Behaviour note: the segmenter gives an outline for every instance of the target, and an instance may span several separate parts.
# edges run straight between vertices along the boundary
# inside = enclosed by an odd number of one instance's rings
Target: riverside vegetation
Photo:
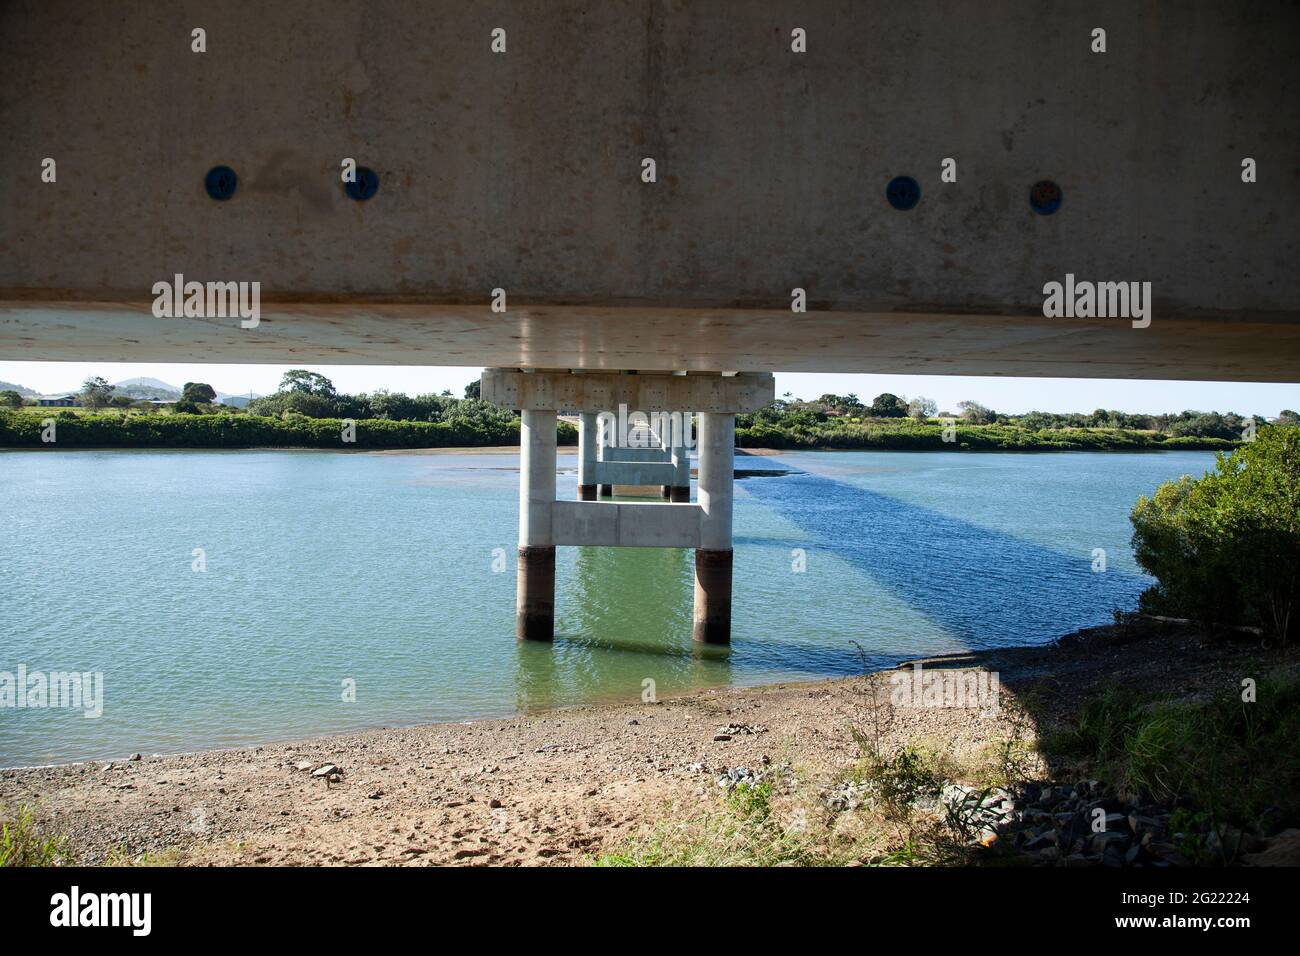
[[[79,409],[28,406],[16,391],[0,392],[0,447],[44,447],[44,420],[54,418],[57,447],[188,447],[427,448],[517,445],[520,423],[516,413],[479,400],[477,381],[466,388],[464,399],[444,394],[411,396],[384,391],[354,395],[338,393],[329,378],[300,368],[286,373],[276,394],[254,399],[243,409],[213,403],[214,389],[203,383],[187,383],[180,399],[164,411],[117,394],[101,378],[86,381]],[[924,398],[907,400],[886,392],[866,405],[853,396],[824,395],[807,403],[788,395],[756,413],[736,416],[737,445],[750,448],[1032,451],[1109,450],[1228,450],[1265,423],[1264,418],[1188,411],[1175,415],[1140,415],[1100,409],[1088,415],[1033,412],[1018,416],[1001,415],[974,402],[962,402],[957,414],[939,413],[934,402]],[[562,420],[557,427],[560,444],[577,444],[576,427]],[[1300,421],[1295,413],[1285,409],[1276,420],[1283,425]],[[342,438],[349,421],[351,442]]]

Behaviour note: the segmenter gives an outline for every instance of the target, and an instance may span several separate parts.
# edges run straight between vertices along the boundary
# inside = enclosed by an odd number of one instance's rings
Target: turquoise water
[[[514,557],[517,529],[516,455],[343,453],[308,451],[16,451],[0,453],[0,670],[103,672],[103,715],[93,720],[72,709],[0,709],[0,767],[226,746],[368,727],[488,717],[603,699],[639,700],[649,679],[660,696],[692,688],[846,674],[862,669],[859,645],[873,664],[973,647],[1044,642],[1080,626],[1107,622],[1114,606],[1131,607],[1146,584],[1130,555],[1128,513],[1136,497],[1181,474],[1200,474],[1213,463],[1210,453],[1087,454],[801,453],[737,459],[740,468],[790,471],[737,482],[734,629],[731,650],[700,650],[691,642],[692,555],[678,551],[560,548],[557,578],[557,639],[553,645],[517,645],[513,637]],[[559,495],[575,495],[574,457],[560,456]],[[1095,548],[1106,550],[1107,571],[1092,572]],[[346,680],[355,681],[355,700],[343,700]],[[200,548],[208,570],[192,570]]]

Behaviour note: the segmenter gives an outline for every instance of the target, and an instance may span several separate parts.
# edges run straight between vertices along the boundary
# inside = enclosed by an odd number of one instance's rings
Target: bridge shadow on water
[[[1100,573],[1093,571],[1091,548],[1072,554],[851,484],[803,472],[780,478],[745,481],[745,492],[808,536],[805,548],[834,554],[942,628],[953,639],[969,649],[1046,642],[1081,627],[1104,622],[1115,607],[1131,607],[1149,582],[1140,575],[1112,568]],[[1014,496],[1017,489],[1008,486],[1005,494]]]

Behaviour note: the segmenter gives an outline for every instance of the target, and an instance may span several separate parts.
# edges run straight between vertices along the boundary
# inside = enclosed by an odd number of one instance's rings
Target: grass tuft
[[[0,806],[0,867],[35,867],[67,865],[75,862],[63,837],[50,833],[36,821],[30,807],[25,805],[12,812]]]
[[[1292,675],[1259,681],[1254,701],[1243,700],[1243,690],[1224,690],[1203,701],[1178,702],[1115,691],[1085,704],[1071,725],[1045,736],[1044,751],[1084,761],[1092,775],[1111,781],[1121,792],[1196,810],[1216,826],[1247,827],[1266,834],[1300,814],[1300,678]]]

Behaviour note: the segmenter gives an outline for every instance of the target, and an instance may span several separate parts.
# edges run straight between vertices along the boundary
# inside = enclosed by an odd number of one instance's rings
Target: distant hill
[[[138,377],[114,383],[115,394],[124,395],[136,399],[142,399],[172,401],[180,399],[180,389],[158,379],[149,377]]]
[[[136,377],[113,383],[114,394],[140,400],[177,401],[181,396],[181,389],[157,378],[149,377]],[[250,400],[249,394],[234,395],[216,391],[217,401],[233,407],[245,408]],[[26,387],[5,382],[0,382],[0,390],[11,389],[26,397],[37,396],[37,392]],[[80,385],[61,391],[57,390],[49,394],[76,394],[82,392]],[[252,398],[263,397],[260,393],[253,392]]]
[[[122,381],[115,384],[116,394],[124,394],[133,398],[172,401],[181,398],[181,389],[158,379],[149,377],[139,377]],[[218,402],[234,407],[246,407],[250,399],[248,394],[234,395],[217,390],[215,395]],[[262,397],[257,393],[253,392],[253,398]]]

